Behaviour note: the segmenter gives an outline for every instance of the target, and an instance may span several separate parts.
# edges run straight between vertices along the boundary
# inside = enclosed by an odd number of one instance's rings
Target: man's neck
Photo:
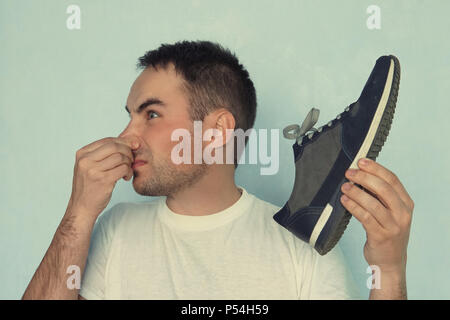
[[[197,216],[213,214],[224,210],[228,208],[238,201],[242,192],[235,184],[234,179],[234,169],[212,168],[197,183],[173,195],[167,196],[166,205],[174,212],[180,214]]]

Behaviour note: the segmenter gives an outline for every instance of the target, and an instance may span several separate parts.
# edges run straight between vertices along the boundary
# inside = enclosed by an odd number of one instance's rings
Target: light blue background
[[[257,1],[9,1],[1,0],[0,5],[0,113],[0,168],[1,172],[0,213],[0,299],[19,299],[44,255],[66,208],[71,191],[75,152],[91,142],[107,136],[118,136],[129,120],[124,108],[130,86],[139,73],[134,69],[137,58],[162,43],[172,43],[179,40],[209,40],[218,42],[234,51],[249,71],[257,89],[258,107],[255,128],[281,128],[292,123],[301,123],[312,106],[321,110],[318,126],[325,124],[357,98],[377,57],[384,54],[395,54],[401,62],[402,70],[399,98],[392,129],[378,160],[398,175],[416,204],[409,244],[407,277],[409,299],[450,299],[449,253],[450,237],[449,174],[448,120],[450,115],[447,96],[450,91],[448,42],[450,2],[446,1]],[[280,170],[276,176],[259,176],[259,166],[245,165],[239,167],[236,174],[237,182],[256,196],[280,206],[288,200],[293,184],[294,166],[291,146],[293,142],[280,136]],[[340,243],[363,296],[368,297],[366,264],[362,250],[366,238],[364,230],[356,219],[352,219]],[[119,202],[150,200],[135,193],[130,183],[120,180],[117,185],[107,209]],[[370,30],[366,27],[367,7],[376,3],[381,9],[381,30]],[[81,30],[68,30],[66,8],[71,3],[81,7]]]

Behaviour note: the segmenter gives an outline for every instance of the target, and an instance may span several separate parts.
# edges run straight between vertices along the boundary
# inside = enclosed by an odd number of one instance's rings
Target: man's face
[[[133,83],[127,101],[127,108],[130,113],[131,120],[125,130],[121,133],[120,137],[130,136],[135,137],[140,141],[140,147],[134,153],[135,159],[147,161],[147,163],[134,169],[133,187],[138,194],[149,196],[166,196],[188,187],[196,182],[205,174],[207,169],[206,164],[182,164],[176,165],[171,159],[172,148],[180,142],[171,140],[171,134],[175,129],[184,128],[190,131],[193,138],[193,123],[189,116],[189,101],[186,93],[182,88],[183,80],[180,75],[176,74],[173,65],[169,64],[164,70],[160,66],[157,70],[151,67],[145,69]],[[141,112],[137,113],[140,106],[151,99],[152,101]]]

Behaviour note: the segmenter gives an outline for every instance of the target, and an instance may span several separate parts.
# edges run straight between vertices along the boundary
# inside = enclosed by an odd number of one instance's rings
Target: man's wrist
[[[388,283],[396,284],[401,283],[406,280],[406,273],[404,270],[396,271],[383,271],[381,268],[381,277],[384,277],[384,279],[388,280]]]
[[[370,293],[370,299],[382,299],[386,300],[401,299],[399,300],[407,299],[406,280],[406,268],[397,268],[381,269],[380,267],[380,284],[379,288],[373,288]]]
[[[68,231],[74,235],[91,234],[92,230],[98,215],[97,215],[82,208],[69,205],[63,218],[60,225],[60,229]]]

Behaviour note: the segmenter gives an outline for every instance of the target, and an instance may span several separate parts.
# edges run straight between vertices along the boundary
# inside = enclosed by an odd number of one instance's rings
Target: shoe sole
[[[396,57],[391,55],[391,62],[385,87],[368,132],[360,149],[348,169],[358,169],[357,163],[359,159],[366,157],[375,161],[385,142],[390,130],[395,110],[399,87],[400,77],[400,64]],[[333,206],[328,203],[319,218],[311,234],[309,244],[318,251],[320,255],[324,255],[330,251],[337,243],[343,234],[352,216],[344,207],[344,213],[340,219],[331,230],[331,234],[323,245],[316,244],[319,237],[330,217],[333,211]],[[350,180],[346,179],[339,186],[339,190],[336,199],[340,202],[341,193],[340,189],[343,183]],[[370,192],[361,187],[365,191]]]

